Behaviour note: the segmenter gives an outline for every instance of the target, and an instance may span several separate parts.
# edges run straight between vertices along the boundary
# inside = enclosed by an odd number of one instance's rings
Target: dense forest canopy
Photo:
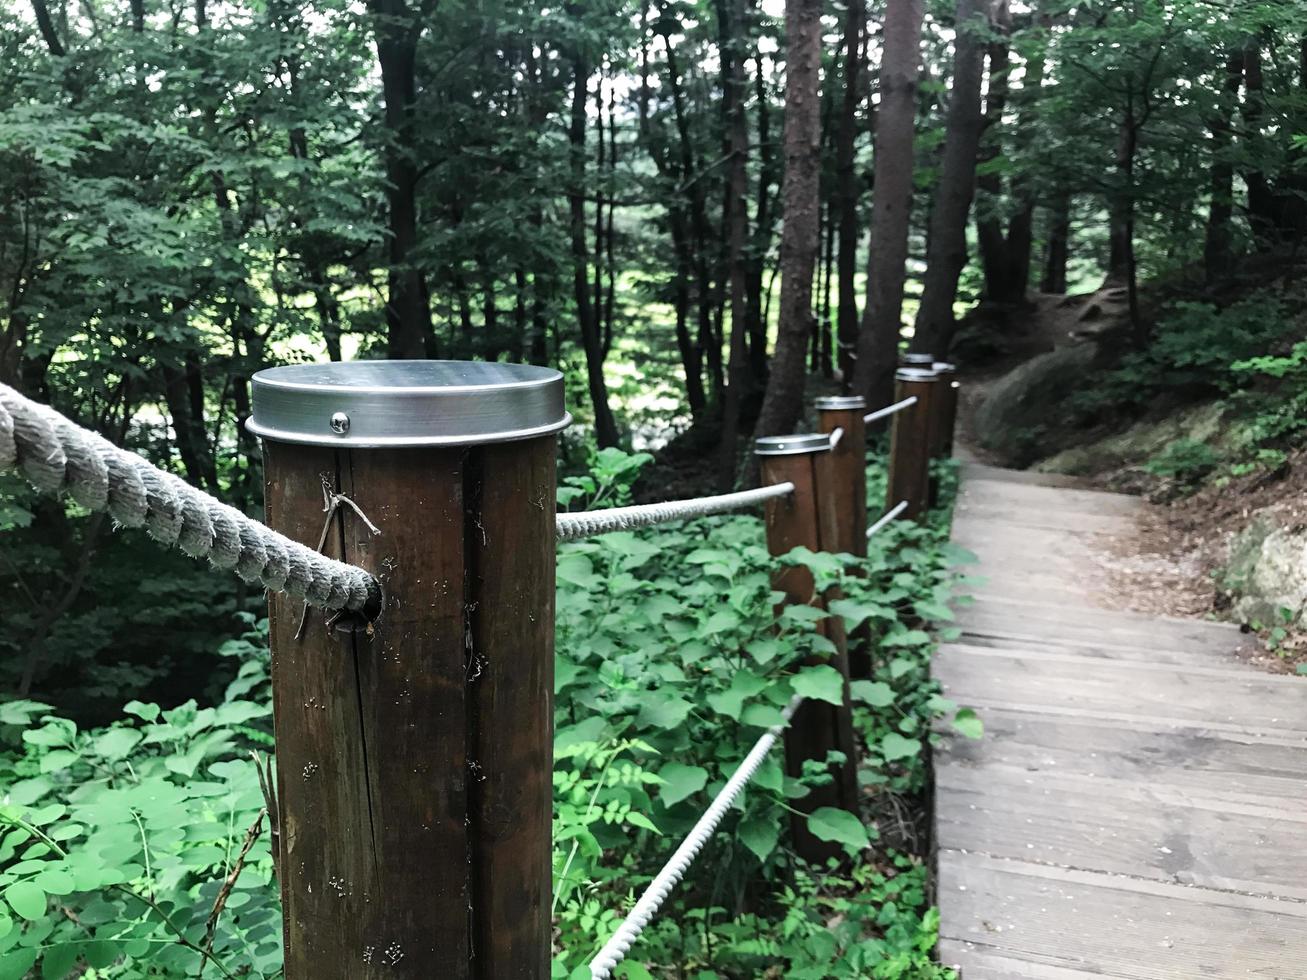
[[[248,509],[259,501],[259,447],[245,428],[252,371],[289,360],[388,356],[525,360],[564,368],[579,421],[570,445],[659,444],[688,429],[717,459],[706,466],[723,487],[748,479],[744,438],[794,429],[810,376],[884,404],[900,344],[947,357],[961,317],[969,343],[998,337],[1032,294],[1115,283],[1128,292],[1134,344],[1147,343],[1150,319],[1139,312],[1138,281],[1198,269],[1210,285],[1231,270],[1235,256],[1295,248],[1307,226],[1307,36],[1299,0],[1086,0],[822,3],[568,3],[558,7],[421,0],[160,3],[155,0],[9,0],[0,7],[0,378]],[[38,522],[21,493],[3,511],[7,523],[29,525],[21,572],[6,579],[23,691],[55,665],[47,648],[83,608],[108,647],[116,627],[83,603],[96,547],[123,547],[98,520],[50,506]]]

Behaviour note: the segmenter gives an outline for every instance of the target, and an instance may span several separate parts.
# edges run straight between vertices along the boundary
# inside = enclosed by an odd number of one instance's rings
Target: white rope
[[[887,512],[867,529],[866,534],[867,539],[869,539],[903,512],[908,507],[908,501],[901,501]]]
[[[918,397],[914,395],[869,413],[864,416],[864,425],[892,415],[917,403]]]
[[[558,513],[556,523],[558,540],[567,541],[622,530],[627,530],[669,522],[685,520],[740,509],[792,493],[795,488],[793,483],[785,482],[779,484],[721,495],[684,500],[573,513]]]
[[[589,965],[592,980],[606,980],[621,962],[713,833],[748,781],[752,778],[804,699],[796,695],[782,712],[782,721],[762,735],[670,859],[659,872],[612,936]]]
[[[40,492],[54,497],[65,492],[87,510],[107,512],[120,526],[145,527],[152,538],[194,557],[207,557],[216,568],[234,570],[245,579],[327,609],[362,610],[381,595],[379,584],[368,571],[328,558],[274,531],[133,453],[116,447],[97,434],[80,427],[51,408],[30,400],[0,383],[0,471],[18,471]]]
[[[844,435],[844,429],[841,427],[836,427],[829,435],[829,443],[830,449],[834,450],[838,446]]]

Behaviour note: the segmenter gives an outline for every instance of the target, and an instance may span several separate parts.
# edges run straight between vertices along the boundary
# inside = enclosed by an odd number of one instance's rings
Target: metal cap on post
[[[755,453],[760,459],[763,485],[792,482],[794,493],[765,502],[766,542],[771,555],[782,555],[801,545],[813,551],[835,551],[839,524],[835,498],[830,491],[834,485],[830,434],[764,437],[755,440]],[[796,803],[791,819],[791,830],[797,852],[806,859],[820,862],[842,853],[841,848],[810,833],[805,815],[823,806],[835,806],[858,814],[858,798],[855,747],[848,693],[847,640],[841,618],[832,616],[821,623],[822,631],[838,650],[829,662],[844,676],[845,694],[842,706],[809,700],[797,711],[785,733],[786,770],[794,778],[801,774],[805,760],[824,760],[832,749],[843,753],[846,761],[833,771],[834,781],[814,788]],[[785,594],[785,605],[812,602],[822,608],[831,596],[815,596],[812,572],[800,565],[777,569],[772,586]]]
[[[923,368],[930,369],[935,361],[934,355],[926,353],[906,352],[900,356],[899,363],[901,367]]]
[[[929,501],[929,477],[930,449],[935,392],[938,387],[938,376],[931,369],[907,367],[896,370],[896,401],[916,396],[916,403],[895,415],[892,429],[886,506],[888,510],[902,502],[907,504],[902,516],[916,519],[926,512]]]
[[[550,970],[551,806],[556,433],[568,424],[561,373],[534,366],[442,361],[397,361],[298,365],[261,371],[253,377],[251,430],[264,438],[266,514],[274,529],[370,570],[383,583],[384,609],[367,627],[341,631],[279,595],[270,599],[286,980],[510,976],[543,980]]]

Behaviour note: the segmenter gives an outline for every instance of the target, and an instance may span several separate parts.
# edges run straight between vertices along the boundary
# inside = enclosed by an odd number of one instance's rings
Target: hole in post
[[[332,627],[335,632],[350,635],[368,632],[370,627],[383,613],[385,602],[384,590],[380,581],[374,577],[367,602],[361,610],[341,610],[334,616]]]

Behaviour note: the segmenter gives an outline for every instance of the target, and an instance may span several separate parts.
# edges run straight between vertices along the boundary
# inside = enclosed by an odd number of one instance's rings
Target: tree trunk
[[[423,28],[423,19],[410,10],[405,0],[369,0],[375,23],[376,43],[382,86],[385,124],[390,136],[385,149],[389,242],[388,296],[386,314],[388,329],[388,353],[391,358],[418,358],[437,355],[423,271],[412,263],[411,256],[417,242],[418,211],[417,196],[418,175],[413,116],[416,93],[416,47]]]
[[[836,196],[838,207],[838,371],[846,383],[852,378],[856,352],[858,329],[858,308],[855,282],[857,249],[860,229],[858,219],[859,184],[855,167],[857,134],[857,114],[863,95],[862,77],[865,58],[866,0],[848,0],[843,43],[844,55],[844,92],[835,144]]]
[[[1044,270],[1040,288],[1044,293],[1061,294],[1067,292],[1067,271],[1070,231],[1070,194],[1063,190],[1056,194],[1050,209]]]
[[[769,379],[755,432],[760,436],[790,433],[801,415],[805,383],[805,347],[813,328],[812,289],[819,242],[820,113],[819,80],[821,57],[821,0],[787,0],[785,9],[787,57],[784,139],[783,224],[781,244],[781,303],[776,347]]]
[[[692,233],[692,261],[694,272],[694,290],[697,312],[697,333],[695,343],[700,353],[707,361],[711,391],[714,397],[719,396],[723,386],[720,342],[715,344],[711,320],[712,289],[708,261],[708,233],[706,221],[706,202],[703,189],[704,181],[698,178],[693,139],[689,129],[688,111],[671,35],[672,27],[665,17],[659,23],[659,30],[664,42],[669,86],[672,97],[683,189]]]
[[[960,274],[967,258],[966,227],[974,189],[977,152],[983,123],[980,100],[984,55],[981,33],[986,19],[976,0],[957,0],[955,23],[955,46],[954,69],[941,171],[930,214],[927,259],[922,298],[917,315],[911,347],[914,352],[931,353],[942,360],[947,353],[955,328],[953,309]]]
[[[66,49],[59,38],[45,0],[32,0],[33,8],[39,31],[48,49],[53,56],[63,58],[66,54]]]
[[[777,184],[776,158],[771,139],[771,111],[761,52],[755,52],[755,93],[757,104],[757,135],[759,150],[759,160],[754,229],[749,260],[748,299],[750,366],[757,385],[764,386],[769,372],[767,324],[763,298],[763,279],[772,236],[772,220],[773,187]]]
[[[725,393],[718,471],[718,485],[725,490],[734,485],[741,404],[753,387],[749,363],[746,239],[748,234],[746,200],[748,189],[748,134],[744,100],[746,79],[741,48],[744,30],[742,0],[717,0],[715,6],[718,20],[724,108],[729,158],[724,209],[731,322],[728,367],[728,382]]]
[[[1243,80],[1243,52],[1235,51],[1228,55],[1222,94],[1216,112],[1208,125],[1211,134],[1212,158],[1209,174],[1209,211],[1205,234],[1204,255],[1205,280],[1209,285],[1229,274],[1232,246],[1233,184],[1234,168],[1230,153],[1233,132],[1232,117],[1237,108],[1238,92]]]
[[[884,28],[884,51],[881,68],[881,98],[876,122],[875,159],[871,245],[869,257],[867,306],[861,321],[852,391],[865,397],[870,407],[878,407],[892,400],[899,338],[912,196],[914,132],[920,59],[920,35],[923,16],[923,0],[887,0]]]
[[[832,320],[832,282],[835,259],[836,227],[835,201],[827,197],[824,210],[824,240],[821,267],[821,290],[817,326],[819,338],[818,351],[818,368],[824,378],[834,378],[836,366],[836,352],[833,347],[835,329]]]
[[[999,207],[1003,197],[1003,181],[999,173],[986,171],[977,176],[976,183],[979,194],[976,224],[978,245],[984,282],[985,299],[1001,302],[1006,290],[1005,278],[1008,266],[1008,244]],[[988,49],[988,86],[985,109],[984,143],[979,153],[979,161],[985,165],[999,157],[1003,149],[1002,129],[1009,93],[1010,49],[1004,33],[1003,39],[991,42]]]
[[[1133,169],[1138,136],[1133,114],[1133,105],[1128,105],[1119,128],[1115,165],[1118,186],[1109,201],[1109,259],[1105,284],[1128,285],[1133,258]]]
[[[603,356],[597,318],[598,314],[591,301],[585,205],[585,183],[586,97],[590,70],[579,53],[574,63],[574,86],[569,131],[571,166],[571,185],[568,193],[569,201],[575,301],[586,361],[588,386],[595,418],[595,435],[600,447],[616,446],[620,440],[611,410],[603,369]]]

